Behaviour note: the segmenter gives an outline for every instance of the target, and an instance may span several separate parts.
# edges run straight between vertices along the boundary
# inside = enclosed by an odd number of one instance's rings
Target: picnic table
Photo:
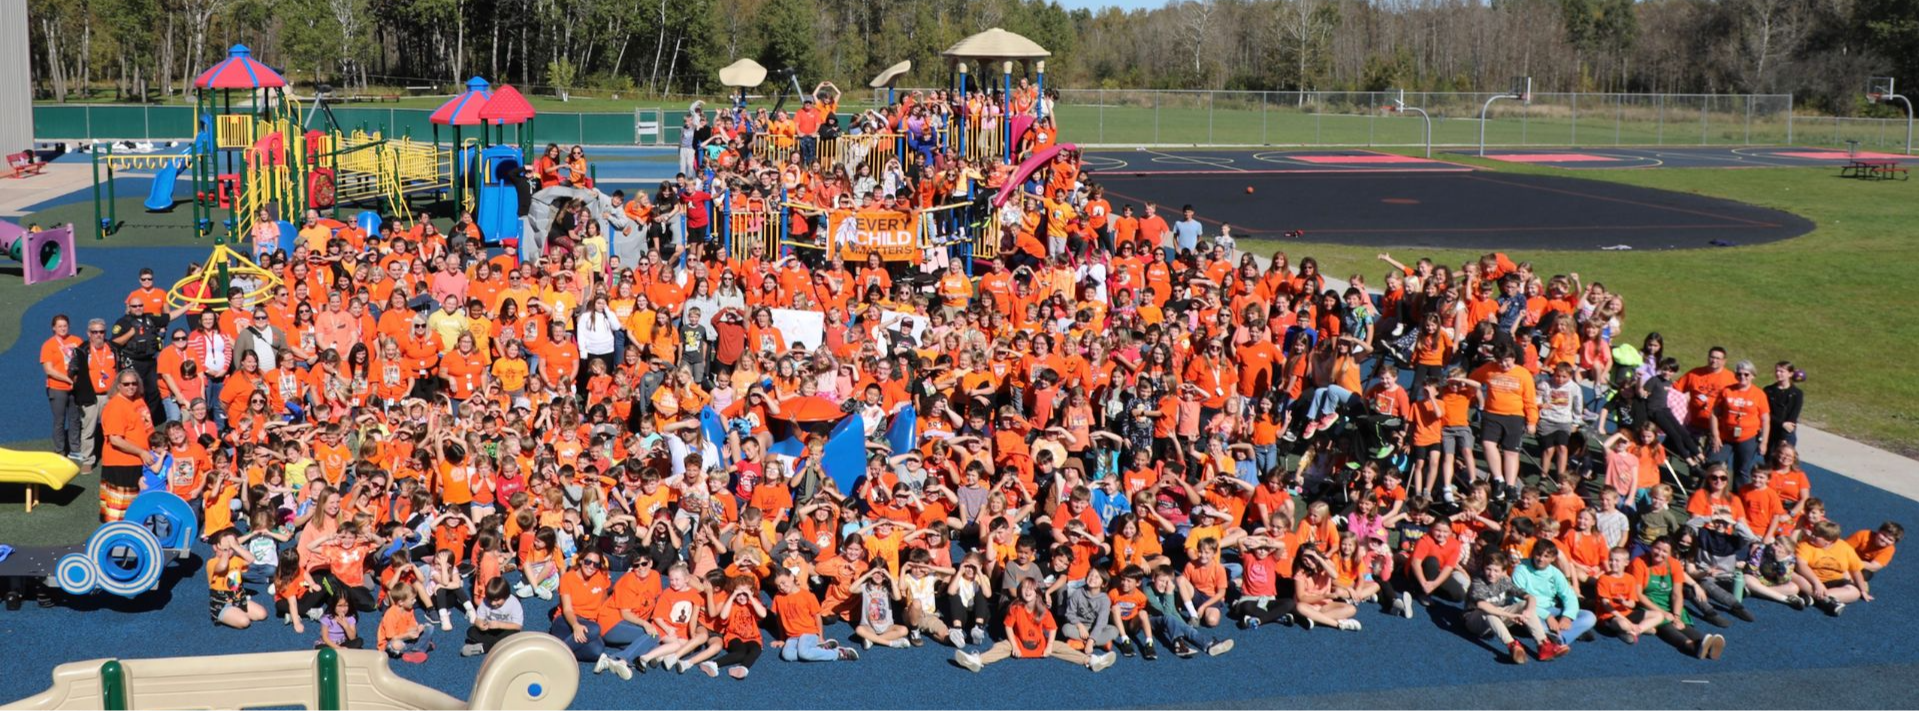
[[[1898,161],[1891,159],[1882,159],[1876,158],[1864,159],[1856,158],[1850,160],[1848,164],[1841,169],[1841,177],[1855,177],[1863,179],[1884,180],[1891,179],[1896,175],[1903,179],[1909,179],[1908,169],[1900,166]]]

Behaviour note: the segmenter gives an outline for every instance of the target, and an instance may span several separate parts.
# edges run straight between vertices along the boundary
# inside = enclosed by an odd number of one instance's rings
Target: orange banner
[[[881,210],[837,211],[829,215],[828,230],[833,246],[847,263],[863,262],[869,253],[878,253],[883,260],[917,263],[923,258],[919,246],[920,214]]]

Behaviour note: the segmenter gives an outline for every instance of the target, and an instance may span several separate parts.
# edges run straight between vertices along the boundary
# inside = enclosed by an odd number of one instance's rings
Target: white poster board
[[[804,345],[809,351],[822,346],[824,334],[824,314],[816,311],[785,309],[769,309],[773,325],[780,330],[789,348]]]

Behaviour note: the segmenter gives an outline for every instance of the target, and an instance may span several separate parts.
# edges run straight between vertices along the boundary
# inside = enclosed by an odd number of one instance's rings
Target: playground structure
[[[393,674],[384,651],[328,649],[234,655],[121,660],[102,659],[64,664],[54,669],[51,687],[45,692],[4,706],[0,709],[179,709],[262,708],[439,710],[474,709],[565,709],[578,691],[579,667],[568,648],[554,636],[538,632],[520,632],[501,641],[490,652],[478,672],[470,699],[463,701]]]
[[[969,62],[998,69],[998,98],[969,97],[967,111],[947,124],[931,124],[918,135],[912,135],[902,116],[889,116],[889,124],[878,133],[850,134],[815,142],[816,159],[823,165],[844,165],[850,175],[863,165],[879,176],[890,162],[931,161],[935,153],[946,151],[990,162],[1020,161],[1020,146],[1045,116],[1045,60],[1051,52],[1026,38],[995,27],[962,40],[943,52],[949,66],[950,88],[960,95],[986,91],[985,82],[970,73]],[[914,212],[906,227],[917,234],[915,249],[904,249],[892,230],[869,229],[869,225],[888,221],[788,200],[788,178],[775,199],[762,206],[748,205],[728,192],[715,198],[713,223],[729,254],[742,259],[758,246],[765,255],[782,255],[794,249],[823,249],[829,254],[848,254],[847,245],[859,241],[858,250],[886,241],[885,259],[917,262],[927,254],[961,262],[969,275],[977,259],[995,259],[1000,251],[999,236],[988,227],[992,211],[977,208],[970,194],[966,200]],[[800,148],[794,136],[755,133],[751,152],[774,165],[787,165]],[[768,70],[745,58],[719,71],[722,84],[739,89],[741,107],[748,89],[767,81]],[[899,105],[895,83],[913,70],[909,61],[888,68],[869,82],[869,88],[883,91],[887,107]],[[1002,203],[1059,151],[1043,151],[1046,157],[1021,168],[996,204]],[[825,224],[814,241],[789,240],[794,220],[817,220],[823,216]],[[1035,82],[1026,92],[1014,85],[1015,67],[1023,64]]]
[[[101,525],[80,545],[19,548],[0,562],[0,583],[4,583],[10,605],[40,585],[36,595],[44,597],[48,588],[57,587],[68,595],[80,596],[99,591],[132,599],[158,588],[167,565],[187,557],[199,536],[198,520],[191,506],[178,496],[161,489],[140,494],[129,507],[125,519]]]
[[[288,91],[288,83],[278,72],[256,59],[245,45],[234,45],[225,58],[195,79],[195,140],[179,154],[114,154],[111,144],[99,144],[93,154],[96,239],[103,239],[121,229],[114,182],[118,171],[154,171],[154,183],[144,207],[156,213],[174,210],[173,187],[182,172],[191,176],[193,224],[197,237],[213,237],[222,244],[253,238],[262,213],[286,231],[308,210],[330,211],[336,219],[342,206],[373,203],[403,223],[416,221],[410,201],[416,197],[452,198],[460,210],[475,211],[474,170],[478,148],[485,148],[489,130],[465,145],[456,130],[454,148],[439,145],[437,124],[494,126],[503,140],[508,126],[530,122],[534,112],[517,90],[486,91],[486,82],[475,77],[467,90],[434,115],[435,135],[431,142],[387,135],[384,128],[338,126],[323,99],[309,109]],[[481,118],[495,94],[506,98],[494,114]],[[521,129],[519,139],[530,142],[531,130]]]
[[[70,277],[77,273],[77,261],[71,224],[43,230],[24,228],[12,222],[0,220],[0,254],[22,264],[22,273],[26,285]]]

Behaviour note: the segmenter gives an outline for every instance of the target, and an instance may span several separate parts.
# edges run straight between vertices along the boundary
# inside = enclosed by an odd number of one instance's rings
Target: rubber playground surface
[[[1236,237],[1279,238],[1300,229],[1309,240],[1459,249],[1680,249],[1784,240],[1812,232],[1812,220],[1727,199],[1555,176],[1482,171],[1454,163],[1359,149],[1300,149],[1296,151],[1087,151],[1086,159],[1115,209],[1155,201],[1170,221],[1183,205],[1194,205],[1198,217],[1216,226],[1229,223]]]
[[[1484,158],[1517,163],[1540,164],[1575,170],[1643,168],[1717,168],[1840,167],[1855,159],[1910,160],[1914,157],[1898,153],[1867,151],[1849,152],[1841,149],[1794,147],[1664,147],[1658,148],[1534,149],[1488,149]],[[1477,151],[1448,151],[1452,155],[1477,155]]]
[[[1919,665],[1919,600],[1913,595],[1919,572],[1902,557],[1872,581],[1877,601],[1853,605],[1838,619],[1755,601],[1756,623],[1731,623],[1725,657],[1716,663],[1692,660],[1649,636],[1633,647],[1608,638],[1580,644],[1563,660],[1517,667],[1500,662],[1491,645],[1460,632],[1456,609],[1440,605],[1421,610],[1410,620],[1383,616],[1374,605],[1361,610],[1362,632],[1266,627],[1255,630],[1219,629],[1238,646],[1221,657],[1125,659],[1099,675],[1055,661],[1009,661],[973,675],[950,664],[951,649],[935,643],[911,650],[874,649],[858,662],[803,666],[764,656],[746,682],[653,672],[626,682],[584,671],[575,708],[943,708],[1286,707],[1321,708],[1436,707],[1465,708],[1900,707],[1913,705],[1910,681]],[[1536,209],[1509,203],[1544,201],[1528,218],[1566,222],[1570,206],[1626,212],[1647,220],[1752,221],[1749,232],[1779,218],[1712,205],[1687,218],[1688,203],[1660,204],[1669,194],[1585,193],[1592,183],[1570,178],[1475,174],[1452,167],[1428,174],[1366,168],[1349,175],[1192,175],[1162,184],[1142,184],[1143,178],[1102,175],[1110,190],[1151,195],[1178,208],[1167,192],[1189,182],[1202,218],[1252,225],[1262,211],[1302,215],[1343,193],[1373,203],[1363,209],[1434,208],[1452,198],[1493,199],[1399,220],[1414,227],[1450,225],[1478,213]],[[57,664],[99,658],[233,654],[309,648],[316,632],[298,635],[275,620],[246,631],[217,629],[208,622],[203,560],[196,556],[169,569],[160,590],[132,601],[97,595],[45,609],[0,610],[0,704],[44,690]],[[142,266],[176,275],[189,260],[203,259],[209,247],[141,247],[138,233],[122,233],[103,244],[81,241],[78,257],[91,276],[6,317],[23,319],[23,334],[0,358],[0,399],[17,404],[15,417],[0,418],[0,444],[47,437],[40,381],[30,376],[51,315],[112,315]],[[1808,452],[1813,489],[1848,532],[1887,521],[1919,522],[1919,503],[1820,468],[1817,452]],[[462,698],[468,694],[482,659],[456,656],[462,620],[456,613],[454,633],[435,633],[441,644],[427,664],[393,663],[396,673]],[[92,511],[98,476],[82,475],[75,486],[48,498],[48,508],[22,516],[18,486],[0,490],[0,544],[17,543],[25,528],[74,508]],[[1516,249],[1566,248],[1553,232],[1514,230]],[[528,620],[543,620],[553,603],[527,600]],[[1466,222],[1478,241],[1501,234],[1486,223]],[[1242,207],[1230,208],[1254,179],[1263,180]],[[1409,233],[1383,233],[1395,244],[1413,243]],[[835,624],[826,633],[845,640],[851,629]],[[1421,203],[1381,203],[1398,196]],[[363,616],[368,631],[378,617]]]

